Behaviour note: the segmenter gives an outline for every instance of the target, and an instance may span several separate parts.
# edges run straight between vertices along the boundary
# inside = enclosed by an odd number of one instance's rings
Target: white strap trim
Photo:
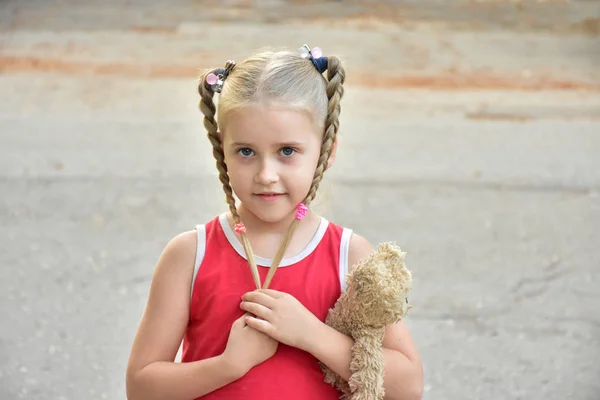
[[[205,225],[196,225],[195,229],[197,233],[197,248],[195,260],[193,277],[191,287],[191,296],[194,290],[195,282],[200,266],[202,263],[205,254],[206,244],[206,234]]]
[[[353,233],[352,229],[344,228],[343,229],[340,246],[339,266],[339,270],[340,280],[342,292],[346,291],[346,277],[349,271],[348,259],[349,255],[350,240]]]
[[[291,257],[283,258],[280,263],[279,267],[286,267],[299,262],[310,255],[316,248],[326,233],[329,223],[330,222],[323,217],[321,217],[321,221],[317,230],[309,242],[301,252]],[[240,256],[246,259],[246,256],[242,244],[235,235],[229,224],[228,218],[226,212],[220,215],[219,220],[226,237],[231,245]],[[272,260],[256,255],[254,255],[257,266],[268,267],[272,264]]]

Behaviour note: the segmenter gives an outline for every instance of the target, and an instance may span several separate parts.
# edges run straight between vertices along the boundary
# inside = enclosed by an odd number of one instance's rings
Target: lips
[[[267,193],[258,193],[254,195],[258,196],[261,199],[265,201],[274,201],[284,196],[284,193],[278,193],[271,192]]]

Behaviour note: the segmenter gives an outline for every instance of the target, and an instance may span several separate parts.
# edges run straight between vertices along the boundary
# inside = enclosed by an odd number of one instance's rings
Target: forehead
[[[305,111],[277,108],[254,107],[238,109],[232,112],[226,117],[226,123],[223,127],[224,143],[229,144],[235,142],[252,143],[257,145],[292,141],[309,142],[320,141],[322,134],[314,123],[312,115]]]

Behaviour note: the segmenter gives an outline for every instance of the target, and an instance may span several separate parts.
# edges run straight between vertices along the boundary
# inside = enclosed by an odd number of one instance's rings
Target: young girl
[[[260,53],[237,65],[233,62],[203,74],[199,85],[200,107],[230,211],[172,239],[160,257],[152,282],[148,301],[131,353],[127,373],[127,395],[130,400],[255,399],[337,399],[340,394],[323,380],[319,360],[345,379],[349,379],[352,339],[325,325],[323,321],[343,290],[346,273],[373,249],[364,238],[319,216],[308,208],[316,193],[324,171],[334,163],[345,72],[337,57],[321,57],[319,49],[308,50],[306,46],[298,54],[290,52]],[[422,387],[422,370],[419,356],[404,321],[387,327],[383,345],[386,399],[420,399]],[[183,337],[182,363],[173,362]],[[218,123],[212,96],[219,92]],[[240,201],[236,207],[234,193]]]

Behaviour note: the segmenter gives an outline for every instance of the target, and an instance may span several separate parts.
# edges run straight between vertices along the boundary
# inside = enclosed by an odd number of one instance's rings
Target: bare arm
[[[193,400],[220,388],[240,378],[239,374],[225,361],[223,355],[212,358],[190,363],[156,362],[151,363],[132,376],[128,374],[127,385],[128,400]]]
[[[131,351],[126,378],[127,396],[129,400],[191,400],[213,391],[241,377],[245,373],[222,356],[190,363],[173,363],[188,323],[189,315],[190,295],[196,248],[196,232],[190,231],[176,236],[166,247],[158,262],[151,285],[148,302]]]
[[[389,400],[416,400],[422,398],[423,379],[422,364],[418,353],[409,331],[404,322],[402,321],[387,327],[383,342],[383,351],[385,363],[384,382],[385,398]],[[314,356],[347,381],[351,377],[350,367],[353,339],[322,323],[314,335],[318,340],[311,341],[307,350]],[[349,259],[349,265],[353,266],[361,259],[368,256],[372,250],[371,245],[362,236],[353,235],[350,242]]]

